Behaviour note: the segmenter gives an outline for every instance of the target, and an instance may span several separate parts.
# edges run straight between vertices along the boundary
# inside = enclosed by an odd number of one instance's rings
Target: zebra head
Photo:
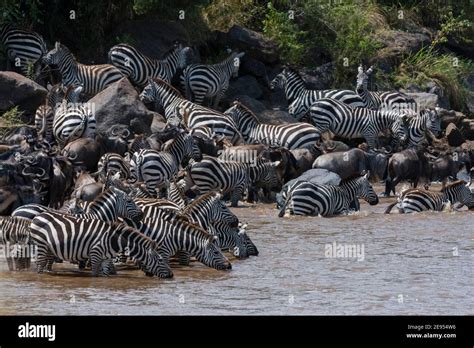
[[[427,113],[426,118],[426,126],[435,136],[439,136],[441,132],[441,118],[439,114],[439,107],[434,108],[436,109],[429,109],[425,111]]]
[[[218,236],[209,235],[204,242],[203,247],[199,249],[195,256],[198,261],[210,267],[214,268],[218,270],[228,270],[232,269],[231,263],[229,261],[223,254],[218,244]]]
[[[363,66],[361,64],[358,69],[357,81],[356,86],[356,90],[359,94],[367,90],[369,77],[373,71],[373,67],[371,66],[368,70],[364,72]]]
[[[209,227],[209,231],[214,235],[218,237],[218,245],[221,250],[228,250],[232,252],[237,258],[246,258],[249,256],[248,253],[244,238],[239,233],[239,228],[231,227],[227,224],[223,222],[217,221],[219,222],[213,222]]]
[[[212,218],[214,220],[224,222],[232,227],[237,227],[239,223],[238,217],[230,211],[228,207],[221,201],[222,195],[217,192],[211,201],[211,211],[213,215]]]
[[[138,224],[143,218],[143,213],[140,208],[136,205],[135,201],[124,192],[114,187],[109,188],[113,193],[116,201],[115,203],[115,207],[117,211],[118,216],[124,218],[129,219]]]
[[[50,50],[42,59],[44,64],[51,65],[59,65],[59,63],[63,61],[64,57],[70,54],[69,50],[63,45],[59,42],[56,42],[55,45],[54,49]]]
[[[357,179],[356,178],[356,183],[358,190],[357,195],[358,193],[358,197],[361,197],[371,205],[375,205],[378,204],[379,200],[377,195],[369,181],[370,172],[367,172]]]
[[[238,228],[238,235],[239,237],[242,241],[247,252],[248,257],[249,256],[258,256],[259,252],[257,248],[248,235],[247,236],[246,230],[247,224],[245,224],[239,223]],[[235,254],[235,249],[234,251],[234,256]]]
[[[270,90],[280,89],[284,89],[286,84],[286,72],[285,74],[286,69],[285,68],[282,72],[277,75],[276,76],[270,83]]]
[[[184,137],[185,149],[185,154],[186,152],[188,158],[191,158],[196,161],[201,161],[203,157],[201,151],[196,142],[191,134],[185,133]]]
[[[191,60],[193,56],[193,51],[191,47],[179,47],[177,66],[178,69],[183,69],[188,65]]]
[[[400,117],[398,114],[392,114],[392,118],[391,116],[392,121],[390,129],[395,138],[401,142],[402,144],[406,142],[408,140],[408,136],[409,132],[408,133],[409,125],[409,116],[407,115],[406,114]],[[395,141],[396,144],[399,141]]]
[[[258,176],[257,180],[257,184],[270,189],[279,191],[281,188],[283,180],[282,178],[282,174],[279,168],[281,161],[270,162],[270,161],[259,159],[258,158],[256,167],[254,169]]]
[[[148,80],[148,84],[144,87],[143,91],[140,93],[139,98],[143,103],[149,103],[155,101],[157,97],[157,87],[155,82],[150,78]]]
[[[141,268],[145,273],[145,275],[150,276],[157,276],[160,278],[173,278],[173,273],[170,267],[168,262],[166,262],[163,258],[159,253],[159,252],[153,249],[149,249],[146,253],[145,262],[141,264]]]

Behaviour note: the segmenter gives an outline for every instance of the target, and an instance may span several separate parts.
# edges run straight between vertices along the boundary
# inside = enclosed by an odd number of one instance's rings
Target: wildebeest
[[[314,162],[312,167],[315,168],[326,169],[339,175],[343,180],[364,171],[370,171],[372,178],[376,178],[381,179],[385,178],[388,159],[388,154],[379,152],[372,151],[366,152],[360,149],[355,148],[342,152],[336,152],[324,154],[318,157]]]

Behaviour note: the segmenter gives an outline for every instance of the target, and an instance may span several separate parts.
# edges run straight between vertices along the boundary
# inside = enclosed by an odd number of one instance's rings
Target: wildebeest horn
[[[113,126],[111,130],[111,135],[116,136],[117,136],[116,131],[117,133],[117,126]]]
[[[331,147],[325,144],[324,147],[325,145],[326,150],[330,152],[334,150],[336,147],[335,143],[332,147]]]
[[[125,128],[126,129],[123,129],[122,133],[122,137],[127,138],[129,137],[131,133],[129,129]]]

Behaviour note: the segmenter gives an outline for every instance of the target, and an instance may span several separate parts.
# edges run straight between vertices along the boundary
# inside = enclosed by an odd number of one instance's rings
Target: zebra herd
[[[419,110],[412,99],[397,91],[378,92],[368,91],[368,79],[375,69],[359,67],[355,90],[310,90],[297,70],[286,67],[269,83],[269,90],[283,89],[288,105],[289,114],[297,120],[293,123],[276,125],[262,122],[254,112],[240,101],[234,101],[225,111],[219,108],[232,77],[237,76],[245,52],[231,52],[222,62],[210,65],[193,63],[193,48],[177,43],[160,59],[152,59],[130,45],[121,43],[111,48],[108,54],[109,64],[95,65],[80,64],[64,44],[57,42],[50,51],[39,34],[1,25],[0,42],[6,50],[8,59],[25,74],[59,71],[62,82],[48,87],[48,95],[35,114],[35,139],[19,153],[15,149],[5,161],[12,161],[30,181],[40,198],[40,202],[20,205],[8,217],[0,217],[0,242],[35,246],[38,272],[51,271],[54,263],[62,260],[80,264],[79,268],[90,267],[94,275],[115,275],[117,263],[133,264],[149,276],[172,277],[171,258],[176,256],[181,264],[188,265],[191,258],[218,270],[228,270],[232,267],[225,253],[241,258],[258,255],[257,248],[246,233],[246,228],[224,202],[228,199],[234,208],[246,197],[251,201],[260,195],[272,200],[272,192],[279,192],[284,184],[310,169],[315,157],[320,155],[328,134],[347,140],[364,138],[367,154],[395,151],[425,144],[442,132],[438,109]],[[362,198],[372,205],[378,204],[379,199],[370,182],[370,173],[358,170],[341,179],[339,184],[296,181],[283,193],[284,203],[280,208],[279,217],[286,214],[331,216],[348,213],[357,199]],[[87,100],[122,78],[127,78],[139,91],[139,100],[147,105],[152,104],[162,109],[167,125],[162,131],[151,134],[134,134],[128,129],[114,128],[106,134],[97,134],[94,108]],[[388,208],[387,213],[397,204],[401,212],[445,209],[447,203],[472,204],[472,195],[463,181],[456,181],[437,193],[415,188],[405,192]],[[310,158],[309,168],[304,166],[298,156]],[[176,87],[171,84],[177,74],[182,86]],[[100,152],[98,161],[90,160]]]

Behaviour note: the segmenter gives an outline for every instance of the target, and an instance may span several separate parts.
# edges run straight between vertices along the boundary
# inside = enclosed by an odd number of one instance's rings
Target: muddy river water
[[[56,263],[53,274],[38,275],[33,271],[9,272],[5,261],[0,262],[0,315],[115,315],[180,315],[313,314],[328,315],[349,314],[474,314],[474,212],[427,213],[408,215],[384,215],[383,210],[392,199],[383,199],[377,207],[361,203],[361,211],[355,215],[333,218],[303,217],[278,218],[273,204],[245,205],[233,210],[241,220],[249,223],[248,232],[259,249],[261,255],[244,260],[232,259],[233,269],[229,272],[213,270],[195,262],[189,267],[174,268],[175,279],[167,280],[146,277],[141,271],[131,269],[119,270],[119,275],[106,278],[92,278],[88,272],[79,272],[74,265]]]

